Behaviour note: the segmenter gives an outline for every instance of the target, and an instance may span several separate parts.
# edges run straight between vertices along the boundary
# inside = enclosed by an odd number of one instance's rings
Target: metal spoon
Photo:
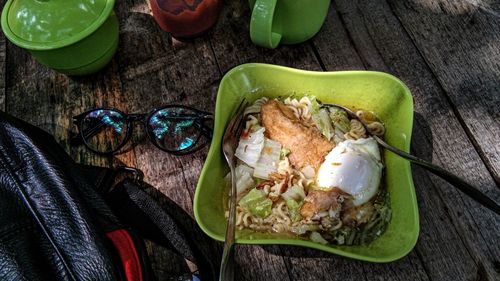
[[[405,152],[390,145],[377,136],[370,133],[367,124],[350,109],[337,104],[322,104],[321,107],[325,108],[332,107],[336,107],[344,110],[350,117],[359,121],[363,126],[368,134],[372,137],[383,147],[405,159],[424,168],[445,180],[476,201],[499,215],[500,215],[500,206],[494,201],[479,190],[461,178],[446,170],[438,166]]]

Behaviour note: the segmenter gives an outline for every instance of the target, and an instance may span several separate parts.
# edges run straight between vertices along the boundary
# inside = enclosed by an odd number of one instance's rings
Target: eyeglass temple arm
[[[200,128],[198,129],[200,129],[202,134],[206,137],[210,139],[211,139],[213,135],[212,130],[212,129],[204,124],[201,124]]]
[[[105,124],[101,123],[99,123],[94,126],[88,128],[80,132],[80,130],[76,135],[72,136],[72,137],[70,141],[71,143],[78,144],[83,143],[84,139],[92,136],[98,133],[100,130]]]
[[[211,114],[207,114],[204,116],[199,120],[201,122],[195,122],[195,124],[199,124],[200,125],[199,129],[200,129],[202,134],[206,137],[210,139],[213,137],[213,133],[211,128],[206,125],[205,126],[205,121],[212,120],[213,120],[213,115]]]

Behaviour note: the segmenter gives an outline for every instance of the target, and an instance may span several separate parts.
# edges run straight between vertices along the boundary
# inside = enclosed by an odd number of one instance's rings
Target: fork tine
[[[238,116],[238,112],[240,111],[242,107],[244,102],[245,102],[245,99],[243,99],[238,106],[238,108],[236,108],[236,112],[232,115],[231,120],[230,122],[229,120],[229,126],[228,124],[227,129],[228,131],[232,130],[235,124],[235,122]]]
[[[240,103],[235,112],[232,116],[232,120],[231,118],[229,125],[227,127],[226,132],[233,132],[235,128],[236,128],[240,121],[238,121],[240,118],[243,111],[245,107],[246,101],[244,98]]]
[[[238,111],[236,117],[237,115],[237,121],[234,122],[237,124],[233,130],[232,131],[234,135],[237,135],[241,130],[244,123],[245,117],[243,113],[248,103],[247,104],[246,100],[241,108],[242,109]]]
[[[245,125],[244,119],[243,116],[242,116],[238,123],[238,124],[236,128],[233,132],[234,135],[239,136],[242,130]]]

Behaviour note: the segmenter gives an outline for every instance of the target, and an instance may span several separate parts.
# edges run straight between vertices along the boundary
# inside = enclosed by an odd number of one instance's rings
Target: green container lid
[[[2,28],[8,39],[18,46],[28,49],[35,50],[48,50],[63,47],[77,42],[91,34],[101,26],[109,16],[112,11],[115,0],[9,0],[2,11],[1,22]]]

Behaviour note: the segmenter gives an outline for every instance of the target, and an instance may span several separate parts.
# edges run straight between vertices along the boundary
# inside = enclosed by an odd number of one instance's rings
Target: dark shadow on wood
[[[151,196],[160,207],[172,218],[175,223],[172,227],[184,234],[185,238],[190,244],[191,250],[197,255],[205,257],[217,270],[222,253],[221,243],[215,241],[208,237],[198,226],[193,218],[181,207],[171,199],[166,196],[156,188],[142,181],[140,185],[141,190]],[[146,242],[153,270],[160,280],[189,280],[178,278],[188,276],[192,273],[196,273],[196,265],[186,261],[170,243],[158,245],[150,241]],[[148,237],[157,241],[166,241],[157,237]],[[210,267],[210,264],[204,264],[205,268]]]
[[[419,152],[414,156],[416,156],[429,162],[432,162],[433,154],[433,145],[432,141],[433,137],[432,130],[424,116],[417,112],[414,112],[414,125],[412,130],[411,149],[410,153],[414,153]]]
[[[279,245],[277,246],[259,246],[267,252],[274,255],[289,257],[306,258],[321,258],[332,257],[332,254],[328,253],[322,251],[298,246]]]
[[[199,227],[193,218],[172,200],[159,191],[154,187],[145,183],[142,190],[154,198],[155,198],[157,203],[163,208],[170,210],[176,210],[173,212],[169,212],[177,222],[181,222],[188,235],[192,235],[190,238],[196,243],[203,255],[213,261],[213,264],[219,265],[222,254],[222,243],[216,241],[208,237]],[[167,264],[162,265],[156,265],[162,267],[163,267]],[[158,254],[164,254],[160,250]]]
[[[497,60],[492,58],[498,53],[498,48],[500,15],[497,4],[491,4],[486,1],[473,2],[469,1],[458,2],[454,1],[409,1],[401,2],[389,0],[389,5],[402,24],[431,71],[443,90],[443,95],[450,104],[452,110],[496,183],[496,188],[500,187],[500,170],[496,164],[500,158],[500,151],[496,141],[500,132],[498,108],[500,107],[500,78],[498,71],[500,65]]]

